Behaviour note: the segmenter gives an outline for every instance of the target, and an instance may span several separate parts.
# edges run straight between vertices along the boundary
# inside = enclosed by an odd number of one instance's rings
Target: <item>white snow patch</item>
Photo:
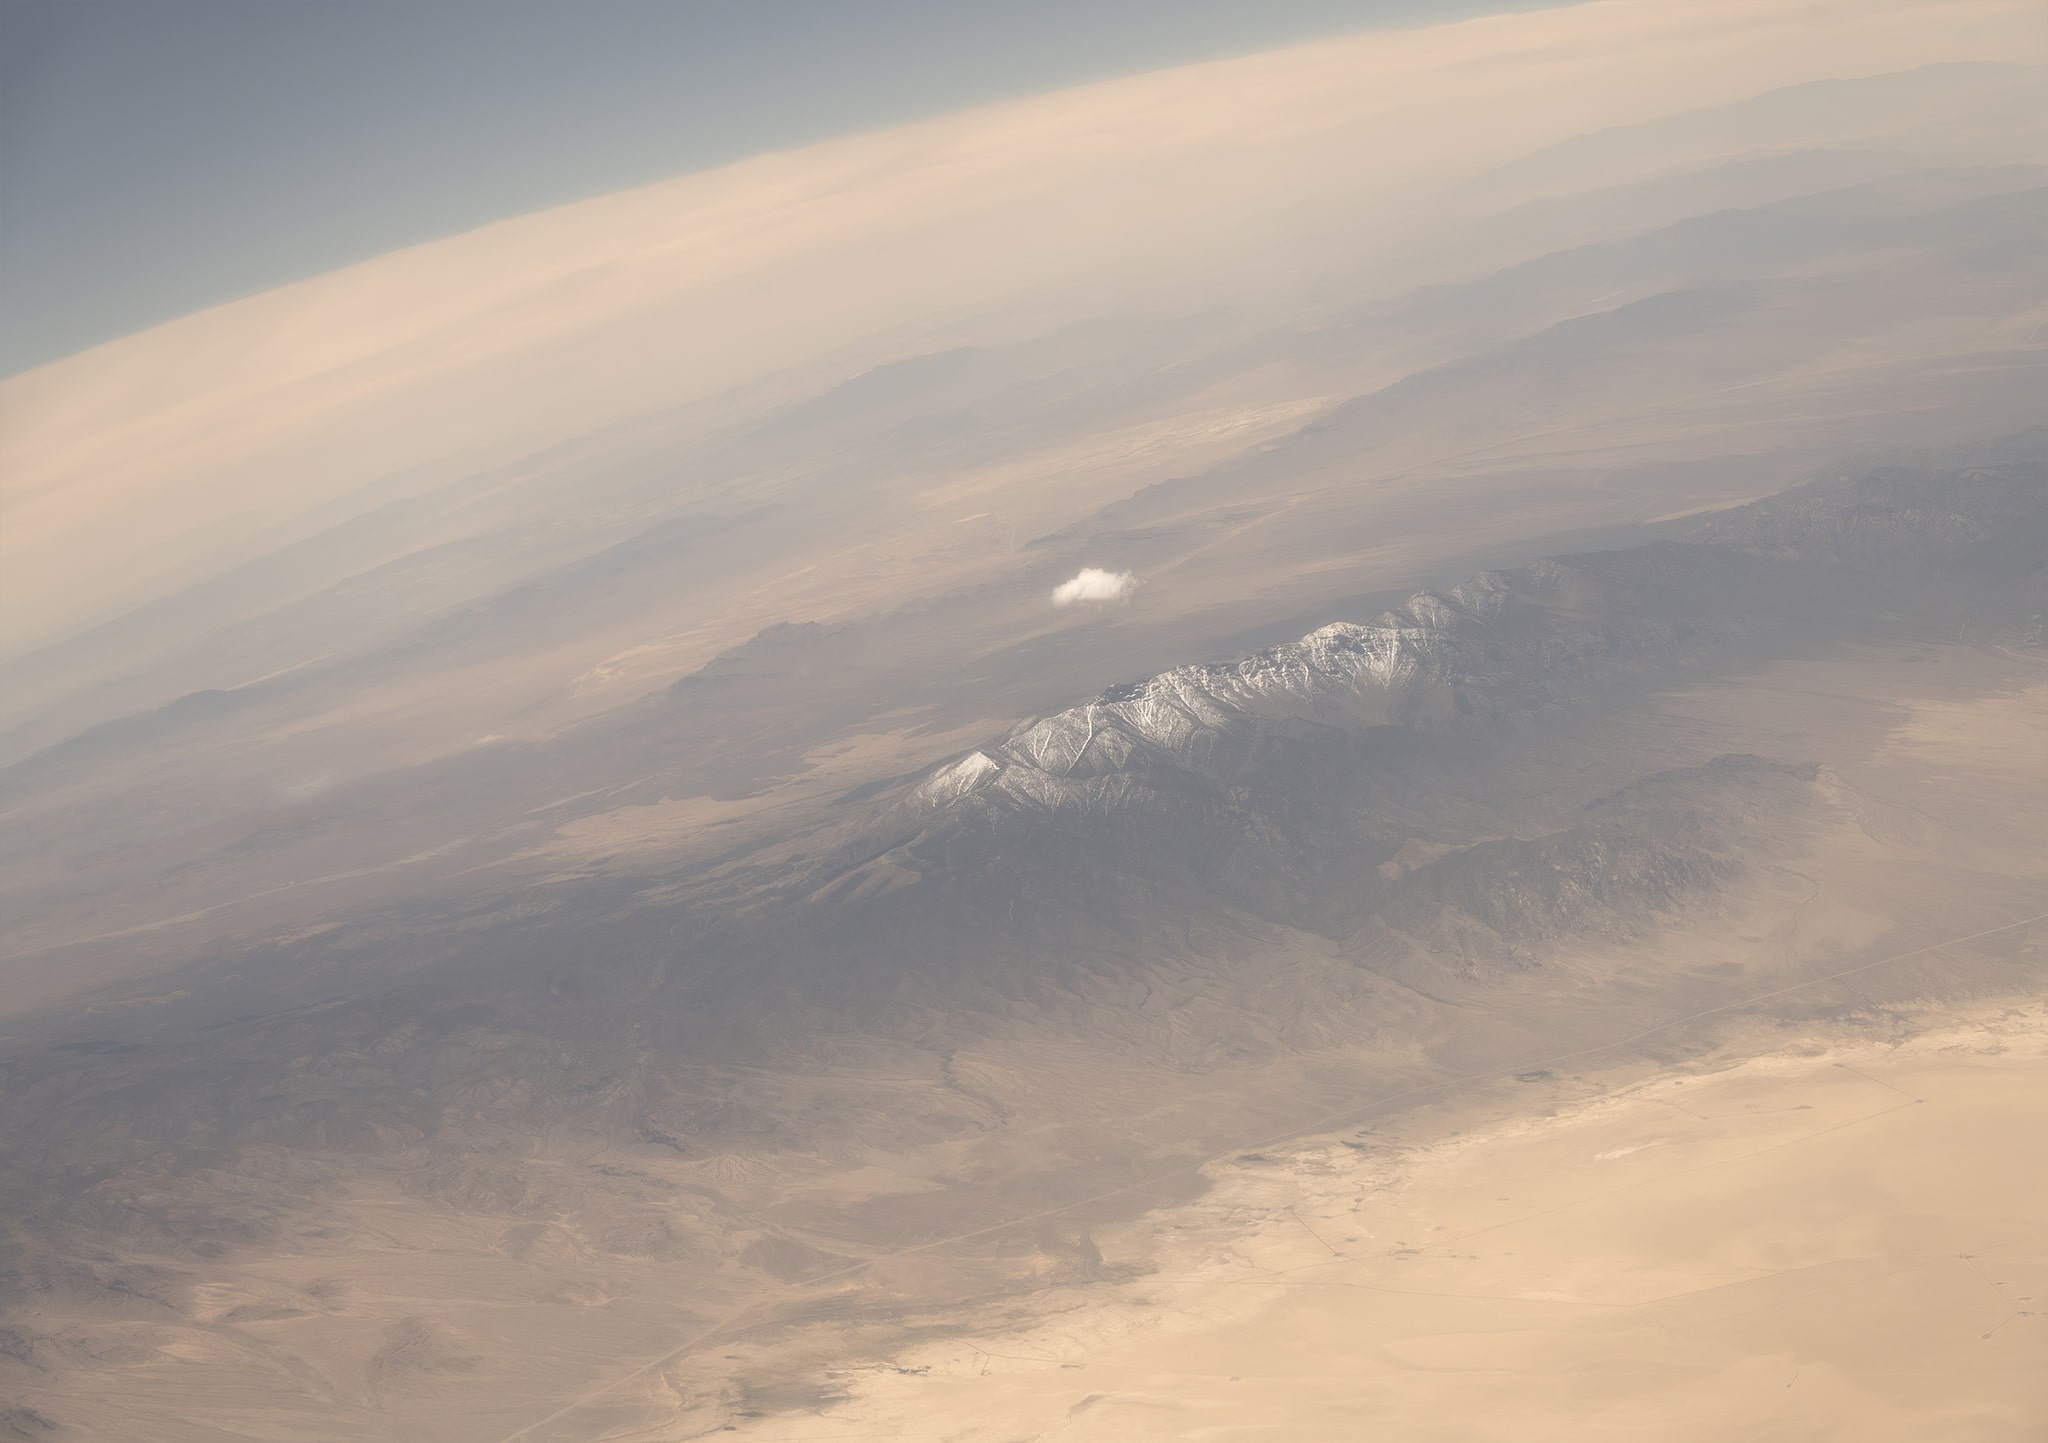
[[[1001,765],[981,752],[977,751],[937,772],[917,789],[917,797],[929,805],[942,806],[978,789],[1001,772]]]

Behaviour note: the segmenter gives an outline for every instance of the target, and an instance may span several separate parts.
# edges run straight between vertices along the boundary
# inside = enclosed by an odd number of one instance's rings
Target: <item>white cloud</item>
[[[1052,605],[1062,607],[1077,603],[1104,603],[1120,601],[1129,597],[1137,584],[1137,579],[1132,572],[1112,572],[1097,568],[1084,568],[1074,577],[1054,588],[1051,594]]]

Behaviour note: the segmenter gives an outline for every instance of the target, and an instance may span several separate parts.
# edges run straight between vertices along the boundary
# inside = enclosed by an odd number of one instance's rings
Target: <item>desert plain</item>
[[[2012,0],[1597,0],[1135,76],[749,161],[393,252],[0,381],[10,504],[0,637],[0,1438],[42,1443],[597,1443],[1107,1440],[1953,1439],[2035,1443],[2046,1434],[2048,1163],[2048,174],[2039,7]]]
[[[1660,941],[1660,948],[1839,955],[1840,973],[1673,1021],[1652,1034],[1360,1107],[1357,1126],[1257,1144],[1209,1161],[1200,1198],[1092,1231],[1106,1280],[1054,1290],[1005,1325],[935,1337],[886,1361],[837,1371],[842,1402],[736,1431],[761,1443],[1173,1439],[1312,1440],[1383,1436],[1447,1443],[1598,1439],[2023,1440],[2041,1436],[2048,1392],[2048,992],[1938,1004],[1945,962],[2021,966],[2048,953],[2048,915],[1988,910],[1974,929],[1953,902],[1970,893],[2012,909],[2048,899],[2048,670],[2036,656],[1959,646],[1896,648],[1782,666],[1663,700],[1671,734],[1830,750],[1840,813],[1797,868],[1813,889],[1763,933],[1730,938],[1728,916]],[[1917,934],[1936,920],[1966,930],[1925,942]]]

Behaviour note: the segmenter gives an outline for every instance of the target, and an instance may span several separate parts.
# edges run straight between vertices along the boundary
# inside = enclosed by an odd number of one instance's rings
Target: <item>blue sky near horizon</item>
[[[1370,28],[1408,26],[1560,3],[1553,0],[888,0],[289,0],[0,0],[0,374],[11,373],[210,305],[491,221],[760,153],[1017,95]]]

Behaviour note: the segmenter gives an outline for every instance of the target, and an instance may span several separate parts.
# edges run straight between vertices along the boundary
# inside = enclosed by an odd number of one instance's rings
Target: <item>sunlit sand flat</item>
[[[939,1340],[856,1382],[853,1400],[821,1417],[779,1420],[743,1435],[760,1440],[1323,1439],[1380,1436],[1419,1440],[1673,1439],[2035,1440],[2048,1413],[2048,1076],[2048,1007],[2018,1003],[1890,1045],[1794,1037],[1771,1055],[1652,1076],[1546,1116],[1434,1118],[1402,1131],[1347,1133],[1227,1164],[1203,1202],[1099,1239],[1107,1261],[1148,1267],[1143,1281],[1076,1290],[1037,1324],[1013,1333]],[[1532,1095],[1602,1081],[1531,1077]],[[1463,1135],[1420,1136],[1446,1121]]]
[[[805,5],[271,5],[262,0],[7,0],[7,235],[34,325],[0,332],[0,1443],[2048,1443],[2048,37],[2041,0],[1472,0]]]

